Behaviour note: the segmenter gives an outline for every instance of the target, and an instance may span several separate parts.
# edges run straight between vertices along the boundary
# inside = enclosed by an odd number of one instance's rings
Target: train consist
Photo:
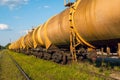
[[[35,28],[27,34],[11,44],[9,47],[9,49],[19,52],[25,53],[28,54],[32,54],[36,56],[47,60],[51,60],[58,63],[65,63],[70,62],[73,60],[81,60],[88,57],[89,58],[95,58],[96,56],[96,50],[103,48],[103,52],[104,51],[107,51],[105,50],[104,49],[109,47],[110,48],[109,50],[113,52],[114,52],[118,51],[118,47],[117,45],[120,41],[120,0],[76,0],[76,2],[66,4],[65,6],[69,7],[59,14],[56,15],[52,17],[47,21],[43,24]]]

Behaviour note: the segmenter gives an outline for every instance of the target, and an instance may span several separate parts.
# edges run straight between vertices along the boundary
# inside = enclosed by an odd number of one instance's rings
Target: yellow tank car
[[[25,35],[24,40],[24,45],[26,49],[33,48],[34,46],[33,45],[33,41],[32,37],[33,31],[29,32],[27,32],[29,33]]]
[[[81,53],[85,53],[90,50],[97,49],[95,48],[101,49],[99,48],[105,47],[103,48],[109,47],[113,50],[110,51],[117,51],[117,44],[120,43],[120,0],[75,0],[77,1],[70,5],[68,3],[69,8],[66,9],[62,12],[54,16],[49,19],[42,25],[40,25],[36,28],[27,34],[25,35],[24,40],[20,43],[24,43],[21,47],[19,41],[17,41],[10,45],[10,49],[17,49],[21,48],[26,49],[33,49],[37,47],[40,48],[42,47],[42,51],[39,50],[39,56],[42,57],[44,56],[45,59],[53,59],[53,61],[57,62],[66,61],[66,57],[71,59],[71,56],[72,54],[72,59],[75,60],[77,59],[75,58],[81,58]],[[66,53],[69,49],[71,54],[70,56]],[[52,45],[52,47],[55,46],[55,49],[49,49]],[[87,55],[82,54],[82,57]],[[57,50],[56,47],[59,49],[60,50]],[[45,51],[45,50],[49,52],[48,53],[46,52]],[[83,50],[84,47],[85,50]],[[81,49],[82,46],[82,50]]]
[[[38,46],[43,46],[44,47],[43,41],[42,41],[41,37],[40,33],[41,35],[40,31],[41,32],[42,25],[41,25],[37,27],[33,30],[33,32],[32,36],[34,48],[36,48]]]

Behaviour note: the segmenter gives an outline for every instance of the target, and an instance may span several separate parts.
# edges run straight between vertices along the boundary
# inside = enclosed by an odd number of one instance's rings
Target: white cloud
[[[9,25],[4,24],[0,24],[0,30],[5,30],[9,29],[8,26]]]
[[[45,8],[50,8],[50,6],[44,5],[46,6],[42,6]]]
[[[27,4],[29,0],[0,0],[0,5],[3,6],[8,6],[10,10],[11,9],[12,11],[12,9],[17,8],[21,5],[23,5]]]
[[[46,8],[50,8],[50,6],[46,5],[44,6],[39,6],[38,9],[44,8],[48,9]]]

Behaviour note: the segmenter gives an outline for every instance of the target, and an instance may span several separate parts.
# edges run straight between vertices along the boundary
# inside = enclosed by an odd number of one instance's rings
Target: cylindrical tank
[[[12,42],[11,49],[16,49],[14,50],[20,49],[20,39],[18,40],[13,43]]]
[[[32,36],[34,48],[36,48],[38,46],[44,46],[43,42],[40,35],[41,30],[42,26],[43,25],[39,26],[38,27],[34,29]]]
[[[9,46],[9,49],[13,49],[13,44],[12,42]]]
[[[30,48],[31,46],[27,40],[29,40],[27,36],[29,36],[27,35],[25,36],[23,36],[16,41],[12,43],[11,44],[9,47],[9,49],[15,49],[13,50],[19,49]],[[26,40],[27,43],[25,43]],[[26,39],[26,37],[27,37],[27,38]]]
[[[120,38],[120,8],[119,10],[120,6],[120,0],[81,0],[81,2],[78,7],[74,16],[74,20],[75,20],[76,27],[79,33],[85,40],[89,41],[104,40],[115,39]]]
[[[23,35],[20,39],[20,49],[24,49],[25,48],[24,37]]]
[[[81,1],[78,6],[75,12],[74,17],[75,26],[74,26],[77,30],[79,34],[82,38],[88,42],[92,42],[101,40],[105,40],[116,39],[120,38],[120,4],[120,0],[81,0]],[[69,19],[70,9],[68,8],[61,13],[55,16],[49,20],[44,24],[39,32],[41,38],[45,46],[46,42],[45,34],[46,34],[48,39],[49,39],[51,43],[59,46],[60,45],[64,45],[69,44],[70,40],[69,38],[70,36],[70,30]]]
[[[27,32],[29,33],[25,35],[27,36],[24,37],[24,45],[26,49],[31,48],[33,48],[33,42],[32,35],[33,31],[29,31],[31,32]]]
[[[120,4],[120,0],[81,0],[76,9],[73,18],[75,26],[74,24],[74,26],[79,34],[83,39],[89,43],[95,44],[93,43],[97,41],[101,44],[103,44],[99,42],[99,41],[109,40],[113,40],[115,42],[114,40],[118,40],[119,43],[120,39]],[[38,45],[43,46],[47,48],[52,44],[59,46],[63,45],[67,45],[70,44],[70,19],[69,21],[70,13],[70,8],[67,8],[67,9],[60,13],[61,14],[56,15],[51,18],[45,23],[42,25],[38,27],[32,32],[26,35],[24,39],[25,46],[28,48],[30,48],[34,46],[35,47]],[[78,1],[80,0],[76,0]]]

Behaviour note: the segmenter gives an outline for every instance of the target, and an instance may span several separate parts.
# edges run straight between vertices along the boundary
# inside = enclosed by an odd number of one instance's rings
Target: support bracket
[[[76,28],[76,26],[74,20],[74,15],[76,10],[78,6],[81,1],[82,0],[76,0],[76,2],[73,2],[75,3],[69,6],[70,11],[69,16],[70,30],[70,51],[72,55],[72,59],[73,61],[77,61],[76,52],[76,50],[77,52],[76,47],[82,44],[83,45],[85,45],[91,48],[96,48],[94,46],[90,44],[81,37]]]

